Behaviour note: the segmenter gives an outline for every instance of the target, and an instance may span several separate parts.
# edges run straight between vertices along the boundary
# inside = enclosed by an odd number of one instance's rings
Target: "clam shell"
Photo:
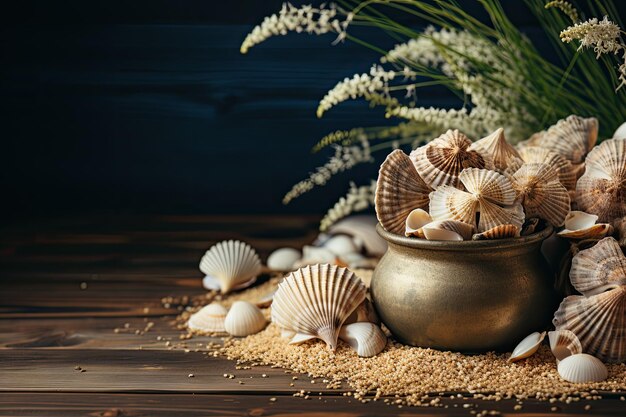
[[[613,232],[613,226],[607,223],[600,223],[587,228],[586,229],[574,230],[565,229],[559,232],[558,235],[565,238],[577,240],[592,239],[600,239],[612,234]]]
[[[429,240],[456,241],[468,240],[471,239],[474,228],[472,225],[463,222],[452,220],[440,220],[429,223],[422,228],[425,238]]]
[[[608,376],[608,370],[604,364],[598,359],[593,356],[582,353],[569,356],[560,361],[558,365],[558,374],[565,380],[572,383],[584,383],[604,381]]]
[[[387,343],[387,338],[378,325],[367,322],[359,322],[342,326],[339,337],[357,352],[358,356],[365,357],[371,357],[376,355],[384,349]]]
[[[268,324],[261,310],[256,306],[246,301],[235,301],[232,305],[225,318],[224,325],[225,330],[231,335],[236,336],[246,336],[257,333],[263,329]]]
[[[513,362],[530,357],[538,350],[541,343],[545,339],[546,332],[534,332],[526,337],[516,346],[508,360],[509,362]]]
[[[619,139],[611,139],[603,142],[591,151],[586,160],[586,171],[577,182],[576,193],[576,202],[579,209],[588,213],[598,215],[599,222],[610,223],[615,219],[626,215],[626,141]]]
[[[192,315],[189,319],[187,325],[189,329],[207,333],[225,333],[225,320],[227,313],[226,308],[217,303],[211,303]]]
[[[343,219],[333,225],[328,229],[328,233],[335,234],[346,234],[353,237],[358,247],[363,247],[368,255],[377,256],[383,256],[387,249],[387,244],[385,240],[377,234],[375,227],[379,220],[373,215],[355,215]]]
[[[346,254],[358,252],[358,249],[352,238],[346,235],[339,234],[331,237],[324,243],[323,247],[329,250],[337,256],[341,257],[341,256]]]
[[[432,190],[424,181],[417,172],[408,156],[400,150],[395,150],[387,156],[380,168],[377,183],[375,199],[376,215],[382,226],[389,232],[402,235],[405,228],[405,220],[411,211],[418,208],[426,208],[428,204],[428,195]]]
[[[566,217],[564,223],[565,229],[574,230],[579,230],[586,229],[595,225],[598,219],[597,215],[590,214],[580,211],[571,211]]]
[[[432,218],[429,213],[422,209],[415,209],[407,216],[405,224],[405,233],[406,237],[411,236],[424,237],[422,227],[431,222]]]
[[[366,288],[360,279],[348,269],[326,264],[319,264],[302,268],[287,275],[281,283],[274,297],[271,315],[272,321],[282,328],[293,330],[294,332],[319,338],[325,342],[331,350],[335,350],[340,329],[344,322],[365,298]]]
[[[548,332],[548,336],[551,350],[558,362],[571,355],[583,353],[581,344],[576,335],[572,332],[568,330],[557,330]]]
[[[542,163],[548,165],[557,171],[558,177],[561,183],[568,191],[575,190],[577,177],[577,171],[570,161],[561,155],[548,149],[537,146],[527,146],[519,149],[519,155],[521,159],[512,160],[505,172],[513,174],[525,163]]]
[[[472,240],[479,240],[502,239],[516,237],[520,235],[520,227],[512,224],[503,224],[490,229],[484,232],[472,235]]]
[[[281,248],[272,252],[269,256],[267,260],[267,267],[273,270],[278,271],[291,271],[294,265],[301,257],[300,251],[292,248]]]
[[[468,149],[470,151],[475,151],[482,155],[488,155],[493,162],[495,170],[504,171],[511,161],[516,158],[520,158],[518,151],[506,141],[503,128],[499,128],[489,135],[473,143]]]
[[[456,130],[449,130],[428,144],[411,152],[410,158],[419,174],[427,184],[434,188],[444,185],[458,186],[460,181],[458,177],[463,169],[470,167],[493,169],[493,163],[487,156],[469,148],[473,143],[468,137]]]
[[[513,186],[518,194],[518,199],[521,203],[527,217],[538,217],[555,226],[561,226],[570,210],[570,197],[566,188],[559,182],[557,172],[547,164],[532,163],[530,164],[525,164],[512,176]]]
[[[380,320],[371,302],[367,297],[351,314],[344,323],[344,325],[359,322],[369,322],[377,324],[380,324]]]
[[[575,289],[585,295],[590,295],[597,294],[621,285],[626,285],[626,259],[617,241],[611,237],[606,237],[590,248],[579,252],[573,257],[570,272],[570,279]]]
[[[244,242],[232,240],[219,242],[209,249],[202,258],[200,262],[200,270],[208,276],[213,278],[219,281],[220,289],[222,293],[227,293],[244,283],[252,281],[261,273],[261,262],[255,250]]]

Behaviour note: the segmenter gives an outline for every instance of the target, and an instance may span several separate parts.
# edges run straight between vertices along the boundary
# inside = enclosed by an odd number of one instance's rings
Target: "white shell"
[[[514,362],[531,356],[538,350],[541,343],[545,337],[546,333],[545,331],[540,333],[539,332],[535,332],[531,334],[526,337],[516,346],[508,360],[510,362]]]
[[[206,275],[208,276],[203,277],[202,282],[203,287],[207,290],[212,291],[221,291],[221,281],[217,278],[212,276]],[[242,282],[233,287],[232,290],[238,290],[246,288],[252,285],[257,279],[257,277],[253,277],[248,281]]]
[[[551,350],[557,361],[557,363],[565,358],[574,354],[578,354],[583,353],[581,343],[575,334],[568,330],[557,330],[548,332],[549,341]]]
[[[337,235],[330,238],[324,243],[323,247],[329,250],[337,256],[341,257],[343,255],[350,253],[358,252],[358,249],[355,244],[352,238],[348,236],[344,235]]]
[[[217,279],[219,282],[222,293],[227,293],[244,283],[249,282],[257,277],[261,272],[261,262],[255,250],[247,244],[243,242],[232,240],[219,242],[209,249],[202,258],[200,262],[200,270],[208,276]]]
[[[225,333],[225,328],[224,324],[227,311],[225,307],[217,303],[211,303],[192,315],[189,319],[187,325],[189,329],[207,333]]]
[[[268,324],[261,310],[253,304],[246,301],[235,301],[232,305],[224,321],[224,328],[230,335],[237,336],[247,336],[261,331]]]
[[[574,230],[579,230],[588,228],[597,223],[598,217],[597,215],[590,214],[580,211],[572,211],[566,216],[564,224],[565,229]]]
[[[301,257],[300,251],[295,249],[285,247],[287,248],[281,248],[274,251],[270,254],[267,260],[267,266],[271,269],[277,271],[291,271],[294,265]]]
[[[569,356],[560,361],[558,365],[558,374],[566,381],[574,383],[584,383],[604,381],[608,376],[608,371],[605,365],[598,359],[593,356],[582,353]]]
[[[355,243],[359,248],[364,247],[367,254],[374,256],[383,256],[387,249],[387,242],[377,233],[375,227],[379,220],[373,215],[354,215],[346,218],[334,224],[328,229],[328,233],[335,234],[347,234],[353,236]]]
[[[624,122],[617,128],[613,135],[613,138],[616,139],[626,139],[626,122]]]
[[[357,352],[358,356],[365,357],[371,357],[376,355],[382,351],[387,344],[387,338],[378,325],[367,322],[359,322],[342,326],[339,336],[343,341],[347,343]]]
[[[613,233],[613,228],[610,224],[604,223],[596,224],[598,216],[579,211],[572,211],[565,217],[564,229],[558,233],[559,236],[572,239],[600,239]]]
[[[302,250],[303,252],[303,256],[299,263],[309,264],[322,263],[334,263],[336,260],[336,256],[333,252],[328,249],[324,247],[320,247],[305,245]]]
[[[425,238],[429,240],[452,241],[459,241],[471,239],[474,228],[472,225],[463,222],[452,220],[441,220],[437,221],[434,221],[422,227]]]
[[[428,212],[422,209],[415,209],[407,216],[405,224],[405,234],[407,237],[410,236],[425,237],[423,235],[422,227],[431,222],[432,218]]]
[[[324,341],[332,351],[336,349],[338,335],[341,327],[350,315],[365,298],[366,288],[360,279],[347,269],[327,264],[319,264],[302,268],[287,275],[279,285],[273,301],[271,315],[272,319],[279,327],[292,330],[297,333],[316,337]]]

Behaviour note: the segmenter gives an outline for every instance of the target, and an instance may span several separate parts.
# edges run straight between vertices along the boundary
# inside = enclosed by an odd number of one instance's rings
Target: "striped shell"
[[[272,321],[282,328],[295,332],[294,338],[318,338],[324,341],[333,352],[337,345],[337,340],[341,327],[349,316],[365,299],[366,288],[360,279],[347,269],[327,264],[318,264],[305,267],[295,271],[286,276],[279,286],[274,298],[271,315]]]
[[[559,180],[564,187],[570,191],[575,190],[577,178],[576,170],[569,160],[557,153],[548,149],[537,146],[526,146],[519,149],[519,155],[521,159],[513,160],[511,162],[506,170],[506,173],[513,174],[525,163],[542,163],[548,165],[557,171]]]
[[[482,155],[487,155],[492,160],[495,169],[501,172],[504,171],[511,161],[520,158],[518,151],[506,141],[503,128],[499,128],[489,135],[473,143],[468,149],[470,151],[475,151]]]
[[[200,264],[200,270],[208,276],[203,280],[204,286],[208,286],[205,281],[216,281],[219,286],[222,293],[227,293],[236,288],[240,288],[247,283],[251,283],[261,272],[261,262],[255,250],[244,242],[232,240],[220,242],[210,248],[201,259]]]
[[[626,285],[626,258],[616,240],[611,237],[606,237],[590,248],[579,252],[573,257],[570,273],[570,277],[572,284],[578,291],[584,295],[594,295],[619,286]]]
[[[418,208],[428,208],[428,195],[432,190],[422,179],[415,169],[409,157],[400,150],[395,150],[387,156],[380,168],[376,188],[375,203],[376,215],[383,228],[389,232],[401,235],[405,233],[405,221],[411,211]]]
[[[217,303],[211,303],[192,315],[188,320],[187,327],[192,330],[205,333],[225,333],[225,320],[227,313],[226,308]]]
[[[575,334],[568,330],[556,330],[548,332],[549,341],[551,350],[557,361],[557,363],[566,357],[575,354],[583,353],[581,343]]]
[[[520,236],[520,227],[512,224],[503,224],[490,229],[472,236],[472,240],[481,240],[502,239],[516,237]]]

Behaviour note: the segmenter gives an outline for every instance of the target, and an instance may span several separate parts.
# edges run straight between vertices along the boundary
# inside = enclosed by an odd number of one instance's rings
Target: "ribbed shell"
[[[615,219],[626,216],[626,141],[619,139],[611,139],[603,142],[591,151],[586,160],[586,171],[578,181],[576,191],[576,202],[580,210],[599,216],[599,222],[609,223]]]
[[[423,232],[427,240],[467,240],[471,239],[474,229],[472,225],[460,221],[452,220],[438,220],[423,226]],[[458,235],[460,239],[453,238],[451,234],[444,232],[450,232]],[[442,232],[444,233],[437,233]]]
[[[542,163],[551,167],[557,171],[558,177],[561,183],[568,191],[575,190],[577,178],[576,170],[569,160],[557,153],[548,149],[537,146],[527,146],[519,149],[519,155],[521,159],[513,159],[506,170],[506,173],[513,174],[525,163]]]
[[[575,354],[567,357],[560,361],[557,368],[560,376],[566,381],[574,383],[584,383],[604,381],[608,376],[608,370],[602,362],[593,356],[585,354]]]
[[[486,201],[480,201],[480,209],[479,220],[477,229],[479,233],[481,233],[501,225],[511,224],[517,227],[521,228],[524,220],[524,212],[521,204],[517,203],[510,206],[501,207],[500,206],[485,200]]]
[[[529,164],[525,164],[512,176],[513,186],[518,194],[518,199],[521,203],[527,217],[538,217],[545,220],[554,226],[561,226],[570,210],[570,198],[567,189],[559,182],[557,172],[552,168],[546,164],[534,163]]]
[[[339,337],[357,352],[358,356],[365,357],[371,357],[376,355],[382,351],[387,344],[387,338],[380,328],[380,327],[375,324],[367,322],[359,322],[342,326]]]
[[[480,233],[472,235],[472,240],[483,240],[500,239],[516,237],[520,235],[520,227],[512,224],[503,224]]]
[[[470,224],[475,224],[475,214],[478,208],[478,201],[476,197],[469,193],[460,190],[451,186],[441,186],[430,194],[430,199],[429,212],[433,219],[440,220],[446,220],[448,219],[460,221]]]
[[[314,336],[325,341],[331,350],[335,350],[340,329],[344,322],[365,298],[366,289],[361,280],[349,270],[329,264],[318,264],[299,269],[287,275],[281,283],[274,297],[271,315],[272,321],[282,328],[292,330],[298,334]]]
[[[626,358],[626,286],[618,286],[612,290],[589,296],[582,296],[574,295],[566,297],[561,303],[554,317],[553,323],[557,330],[570,330],[577,336],[585,353],[591,354],[604,361],[611,362],[624,362]]]
[[[227,293],[237,286],[256,277],[261,271],[261,262],[255,250],[244,242],[232,240],[219,242],[209,249],[202,258],[200,264],[200,270],[208,276],[215,278],[219,281],[222,293]]]
[[[230,335],[237,336],[247,336],[261,331],[268,324],[261,310],[254,305],[246,301],[235,301],[232,305],[226,316],[224,323],[224,328]]]
[[[606,237],[590,248],[579,252],[573,257],[570,273],[570,278],[573,286],[584,295],[590,295],[597,294],[620,285],[626,285],[626,259],[617,241],[611,237]]]
[[[380,168],[377,183],[375,199],[376,215],[382,226],[389,232],[401,235],[405,233],[405,221],[410,212],[416,208],[428,208],[428,195],[432,190],[424,181],[417,172],[408,156],[400,150],[395,150],[387,156]]]
[[[516,193],[510,180],[503,175],[495,171],[491,170],[473,168],[469,168],[462,171],[459,177],[461,182],[469,192],[478,198],[485,199],[493,203],[501,205],[510,205],[514,203],[516,197]]]
[[[189,319],[187,325],[189,329],[207,333],[225,333],[225,328],[224,324],[227,313],[226,308],[217,303],[211,303],[192,315]]]
[[[487,157],[474,150],[468,150],[473,143],[468,137],[456,130],[448,130],[448,131],[428,144],[419,148],[410,153],[410,157],[417,171],[427,184],[434,188],[444,185],[458,186],[459,182],[459,175],[463,169],[470,167],[491,169],[493,165],[492,161]]]
[[[575,334],[569,330],[556,330],[548,332],[549,341],[551,350],[558,362],[571,355],[583,353],[581,343]]]
[[[470,151],[475,151],[482,155],[487,155],[493,162],[495,170],[504,171],[509,164],[510,161],[520,157],[518,151],[506,141],[503,128],[499,128],[489,135],[473,143],[468,149]]]

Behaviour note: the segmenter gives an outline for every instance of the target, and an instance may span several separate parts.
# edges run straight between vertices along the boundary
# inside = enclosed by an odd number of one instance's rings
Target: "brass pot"
[[[495,350],[508,351],[530,333],[547,328],[559,303],[554,288],[554,275],[540,251],[542,241],[553,233],[551,226],[529,236],[498,240],[453,242],[408,238],[387,232],[378,224],[377,231],[388,243],[388,250],[375,269],[371,283],[371,295],[378,314],[397,340],[408,345],[473,353]]]

